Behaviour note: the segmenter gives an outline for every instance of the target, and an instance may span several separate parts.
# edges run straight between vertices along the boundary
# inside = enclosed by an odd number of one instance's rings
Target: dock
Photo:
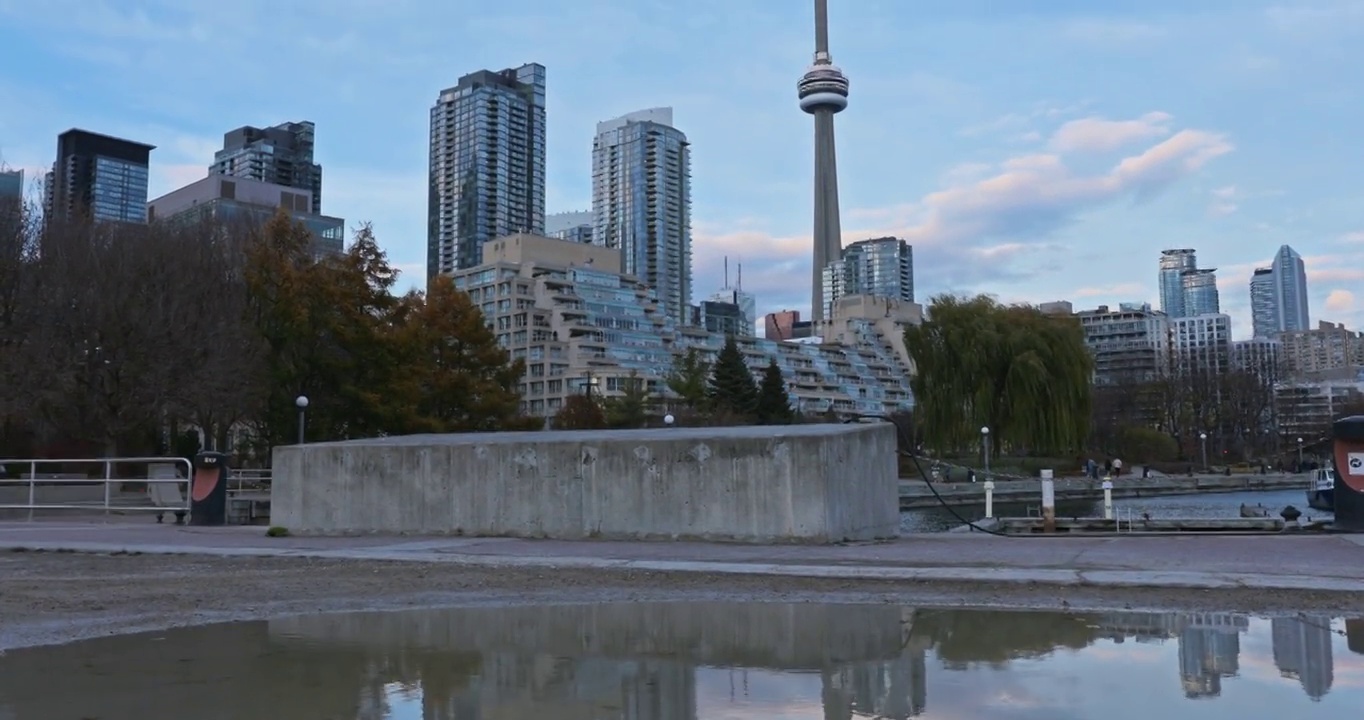
[[[1308,484],[1308,475],[1273,474],[1243,474],[1239,475],[1205,475],[1146,478],[1126,476],[1112,479],[1114,498],[1154,497],[1212,493],[1305,489]],[[994,500],[996,504],[1035,504],[1040,502],[1041,492],[1040,480],[1000,480],[995,481]],[[983,482],[936,482],[933,487],[945,503],[955,507],[985,505],[985,490]],[[1084,478],[1057,478],[1054,482],[1056,501],[1097,501],[1103,498],[1103,481]],[[940,507],[940,502],[926,481],[902,479],[899,485],[899,504],[901,510]]]

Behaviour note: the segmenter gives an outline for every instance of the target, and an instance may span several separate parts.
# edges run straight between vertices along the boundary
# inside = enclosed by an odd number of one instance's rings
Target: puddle
[[[921,609],[865,605],[687,603],[535,607],[495,607],[311,616],[100,639],[65,646],[19,650],[0,655],[0,720],[209,720],[278,718],[292,720],[687,720],[883,718],[1053,720],[1184,718],[1241,720],[1251,717],[1356,717],[1364,702],[1364,622],[1305,616],[1265,619],[1229,614],[1079,614]]]

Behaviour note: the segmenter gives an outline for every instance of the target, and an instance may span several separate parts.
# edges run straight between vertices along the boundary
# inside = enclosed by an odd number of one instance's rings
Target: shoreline
[[[1311,611],[1340,615],[1364,613],[1359,592],[1327,590],[1283,591],[1272,595],[1253,588],[1220,589],[1046,585],[1035,583],[994,584],[988,581],[919,581],[790,577],[617,569],[553,569],[435,564],[411,561],[285,557],[224,557],[52,552],[8,552],[0,558],[0,652],[102,637],[224,622],[258,621],[294,615],[465,606],[556,605],[621,602],[813,602],[839,604],[893,604],[918,607],[965,607],[1073,612],[1231,612],[1269,616]]]

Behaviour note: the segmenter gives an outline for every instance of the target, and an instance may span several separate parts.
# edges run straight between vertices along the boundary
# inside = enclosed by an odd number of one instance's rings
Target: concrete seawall
[[[1190,477],[1167,477],[1155,478],[1121,477],[1113,480],[1115,498],[1148,497],[1268,490],[1307,489],[1308,475],[1205,475]],[[1009,480],[996,482],[994,497],[996,503],[1021,502],[1040,503],[1041,492],[1040,480]],[[1060,478],[1055,481],[1056,500],[1097,500],[1103,498],[1102,481],[1079,478]],[[944,501],[955,506],[984,505],[984,483],[939,483],[934,486]],[[940,506],[926,482],[919,480],[901,480],[899,484],[899,505],[902,510]]]
[[[272,522],[300,534],[409,533],[585,539],[695,539],[775,543],[789,542],[821,543],[889,538],[898,535],[895,431],[889,423],[863,424],[426,435],[276,447],[273,456]]]
[[[598,605],[462,608],[385,613],[311,615],[271,620],[268,629],[273,642],[339,646],[359,646],[372,650],[436,649],[500,650],[566,657],[594,656],[621,659],[686,657],[702,665],[757,667],[792,670],[817,670],[835,663],[892,659],[899,656],[910,632],[912,611],[895,606],[849,605],[832,606],[802,603],[618,603]]]

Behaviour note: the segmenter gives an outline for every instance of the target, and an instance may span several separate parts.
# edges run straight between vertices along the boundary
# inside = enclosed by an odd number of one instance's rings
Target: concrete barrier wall
[[[833,542],[895,537],[899,527],[894,427],[888,423],[868,424],[428,435],[278,447],[273,451],[272,523],[304,534],[407,533],[558,538],[703,539],[754,542]]]
[[[576,658],[590,656],[620,659],[677,658],[704,665],[816,670],[839,663],[894,659],[901,654],[912,626],[912,610],[886,605],[834,605],[782,603],[618,603],[590,605],[460,608],[419,611],[309,615],[269,621],[271,641],[319,646],[360,646],[368,650],[451,649],[522,652]]]

